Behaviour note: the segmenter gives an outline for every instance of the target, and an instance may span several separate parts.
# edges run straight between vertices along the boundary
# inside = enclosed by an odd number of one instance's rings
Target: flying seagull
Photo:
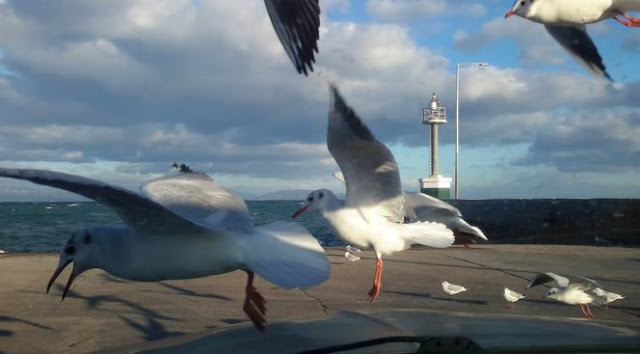
[[[440,248],[450,247],[454,240],[453,234],[444,224],[425,222],[404,223],[404,196],[402,192],[398,166],[390,150],[373,136],[371,132],[356,114],[346,103],[334,85],[330,86],[330,109],[328,122],[327,143],[329,151],[336,161],[345,178],[346,190],[345,200],[341,201],[330,191],[325,188],[311,192],[302,207],[293,214],[293,219],[307,210],[318,210],[334,233],[348,243],[362,248],[373,248],[377,258],[375,274],[372,287],[369,293],[369,300],[374,302],[380,293],[383,266],[382,255],[388,255],[409,248],[413,243]]]
[[[117,277],[135,281],[154,281],[195,278],[224,273],[240,269],[248,274],[243,310],[258,330],[264,330],[266,301],[253,285],[254,273],[274,284],[287,289],[312,287],[329,279],[330,266],[323,249],[308,231],[296,223],[280,221],[254,228],[244,201],[234,193],[219,186],[205,174],[193,172],[181,172],[156,179],[142,185],[140,194],[95,180],[73,175],[43,170],[0,168],[0,176],[22,180],[61,189],[87,197],[108,206],[124,221],[124,225],[88,227],[73,234],[61,250],[58,266],[47,285],[47,292],[66,266],[73,263],[73,268],[62,295],[63,300],[76,277],[89,269],[100,268]]]
[[[580,63],[598,77],[603,77],[612,80],[607,72],[601,56],[586,30],[586,24],[593,23],[612,18],[628,27],[640,27],[640,18],[633,18],[625,13],[629,11],[640,11],[640,0],[517,0],[511,9],[505,13],[505,18],[515,15],[544,25],[553,38],[563,47]]]
[[[315,63],[314,52],[318,52],[317,40],[319,39],[320,11],[318,0],[265,0],[265,4],[270,18],[274,28],[287,54],[298,72],[307,76],[309,71],[313,71],[313,63]]]
[[[561,302],[572,305],[579,305],[584,315],[588,318],[593,319],[594,317],[589,307],[589,303],[602,304],[606,303],[606,297],[600,296],[594,293],[594,289],[600,286],[595,281],[584,277],[577,277],[579,278],[571,282],[568,278],[550,272],[537,274],[529,283],[527,288],[552,282],[556,282],[557,286],[551,288],[546,292],[546,297]]]
[[[489,241],[482,231],[477,227],[469,225],[462,217],[460,210],[449,204],[439,199],[420,193],[403,191],[404,199],[403,209],[405,222],[410,222],[425,221],[441,223],[454,232],[455,241],[454,244],[462,244],[466,246],[471,243],[475,243],[479,239]],[[345,183],[344,176],[340,171],[333,173],[333,177]]]

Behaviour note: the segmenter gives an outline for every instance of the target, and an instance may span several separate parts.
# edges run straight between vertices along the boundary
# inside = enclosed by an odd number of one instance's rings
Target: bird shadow
[[[458,298],[437,296],[430,293],[400,292],[402,291],[390,291],[386,290],[383,292],[405,296],[425,298],[441,301],[446,301],[458,303],[462,303],[478,305],[488,305],[488,300]]]
[[[168,289],[172,290],[181,295],[188,296],[221,300],[228,301],[232,301],[232,299],[223,295],[199,293],[189,289],[170,284],[165,283],[163,282],[159,282],[158,285],[162,286]]]
[[[152,317],[145,316],[143,322],[138,322],[121,314],[117,314],[118,319],[119,318],[130,327],[134,329],[139,332],[142,338],[148,341],[152,341],[171,337],[180,336],[186,334],[186,332],[176,331],[167,331],[164,325]]]
[[[53,331],[54,329],[50,327],[33,322],[14,317],[5,315],[0,315],[0,322],[15,322],[42,329]],[[0,329],[0,337],[8,337],[12,336],[14,332],[10,330],[4,329]]]

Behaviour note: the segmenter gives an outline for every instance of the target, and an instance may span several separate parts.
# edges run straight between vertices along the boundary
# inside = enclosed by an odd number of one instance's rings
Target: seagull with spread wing
[[[219,186],[207,175],[194,172],[172,174],[143,184],[140,194],[95,180],[73,175],[43,170],[0,168],[0,177],[14,178],[65,190],[92,199],[109,207],[124,221],[124,225],[88,227],[73,234],[61,250],[58,266],[47,285],[47,292],[64,269],[73,262],[73,266],[61,298],[66,296],[74,280],[79,274],[94,268],[102,269],[119,278],[136,281],[154,281],[195,278],[241,270],[248,274],[243,309],[258,330],[264,330],[266,301],[253,285],[254,273],[274,284],[287,289],[312,287],[329,279],[330,266],[323,249],[315,238],[304,228],[296,223],[281,221],[257,227],[253,225],[245,203],[238,195]]]
[[[594,23],[611,18],[628,27],[640,27],[640,18],[635,18],[626,14],[630,11],[640,11],[640,0],[517,0],[509,11],[505,13],[505,18],[516,15],[529,20],[543,24],[552,37],[563,47],[580,63],[598,77],[604,77],[611,80],[597,48],[586,31],[586,24]]]
[[[419,244],[439,248],[449,247],[454,241],[453,232],[443,224],[430,222],[404,223],[404,198],[397,164],[391,152],[386,146],[376,139],[364,123],[346,103],[334,85],[330,89],[330,107],[327,138],[327,143],[329,151],[336,161],[344,177],[346,188],[345,200],[341,201],[331,191],[324,189],[316,190],[308,196],[303,206],[292,215],[293,219],[308,210],[318,210],[334,233],[348,243],[362,248],[373,248],[377,259],[373,285],[369,293],[369,301],[374,301],[380,293],[383,265],[382,256],[405,250],[413,244]]]

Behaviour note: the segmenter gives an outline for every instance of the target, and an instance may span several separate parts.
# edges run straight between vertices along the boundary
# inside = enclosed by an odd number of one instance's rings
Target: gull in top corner
[[[640,11],[640,0],[517,0],[509,11],[505,13],[505,18],[516,15],[529,20],[543,24],[552,37],[563,47],[580,63],[598,77],[603,77],[612,80],[607,72],[601,56],[586,30],[586,24],[594,23],[611,18],[628,27],[640,27],[640,18],[635,18],[625,14],[629,11]]]
[[[404,223],[404,198],[397,164],[390,150],[373,136],[370,130],[346,103],[336,87],[330,85],[330,109],[328,122],[327,143],[329,151],[337,163],[344,177],[346,188],[345,200],[341,201],[328,189],[321,189],[311,192],[302,207],[293,214],[292,219],[309,210],[319,211],[334,233],[348,243],[362,248],[373,248],[377,259],[373,285],[368,295],[370,301],[375,301],[380,292],[383,266],[382,255],[388,255],[409,248],[413,243],[439,248],[449,247],[454,241],[453,232],[443,224],[431,222]]]
[[[257,227],[253,225],[245,202],[236,194],[217,185],[208,175],[181,168],[180,172],[150,181],[142,185],[140,194],[95,180],[73,175],[45,170],[0,168],[0,177],[19,179],[72,192],[94,200],[109,207],[124,221],[124,225],[88,227],[73,234],[60,252],[59,263],[47,286],[47,293],[64,268],[73,263],[72,271],[62,294],[64,300],[76,276],[93,268],[102,269],[119,278],[136,281],[155,281],[196,278],[243,269],[248,274],[243,309],[258,330],[263,331],[265,322],[266,301],[253,285],[254,273],[283,288],[304,288],[318,285],[329,278],[330,266],[323,249],[315,238],[303,226],[287,221],[280,221]]]

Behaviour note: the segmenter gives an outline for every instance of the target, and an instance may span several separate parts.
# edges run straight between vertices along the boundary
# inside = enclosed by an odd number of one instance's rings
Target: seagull
[[[597,295],[593,290],[599,286],[595,281],[584,277],[580,277],[576,281],[571,281],[567,278],[550,272],[537,274],[526,287],[528,288],[554,281],[558,285],[549,289],[546,294],[546,297],[561,302],[572,305],[579,305],[584,315],[588,318],[593,319],[594,317],[589,307],[590,303],[602,304],[606,302],[606,297]]]
[[[474,243],[479,239],[489,241],[482,231],[477,227],[469,225],[462,217],[460,210],[449,204],[439,199],[420,193],[403,191],[404,197],[404,202],[403,209],[405,222],[427,221],[441,223],[454,232],[455,240],[454,244],[463,244],[466,248],[469,243]],[[339,171],[332,174],[337,179],[345,183],[343,174]]]
[[[444,291],[452,297],[453,295],[469,290],[464,287],[464,286],[448,283],[450,282],[444,281],[442,283],[442,287]]]
[[[299,74],[308,75],[308,71],[313,71],[313,63],[315,63],[314,52],[318,52],[317,42],[319,38],[320,10],[318,0],[265,0],[266,8],[276,33],[287,54],[294,65]]]
[[[344,255],[346,259],[352,262],[354,262],[360,260],[361,258],[352,253],[358,253],[362,252],[361,250],[350,245],[346,245],[346,251]]]
[[[604,304],[606,308],[608,304],[615,301],[622,299],[626,298],[625,297],[619,294],[607,291],[604,290],[598,287],[596,287],[593,291],[595,294],[599,296],[601,300],[599,301],[605,300]]]
[[[553,38],[563,47],[580,63],[598,77],[603,77],[612,80],[607,72],[601,56],[586,30],[586,24],[594,23],[611,18],[628,27],[640,27],[640,18],[634,18],[627,15],[627,11],[640,11],[640,0],[516,0],[511,10],[506,12],[505,18],[515,15],[544,25]]]
[[[382,255],[388,255],[407,249],[414,243],[439,248],[449,247],[454,241],[453,233],[442,224],[429,222],[404,223],[404,199],[397,164],[390,150],[375,138],[363,122],[345,102],[335,86],[330,85],[330,107],[327,138],[328,149],[336,161],[345,178],[346,190],[345,200],[341,201],[330,190],[322,189],[311,192],[301,208],[294,213],[292,219],[309,210],[319,211],[333,233],[348,243],[358,247],[373,248],[377,259],[373,285],[369,293],[369,300],[373,302],[380,294],[383,265]]]
[[[504,298],[509,302],[508,306],[512,309],[514,308],[514,303],[521,299],[526,297],[524,295],[509,289],[505,287],[504,290]]]
[[[253,285],[254,273],[274,284],[287,289],[312,287],[329,279],[330,266],[323,249],[311,234],[299,224],[287,221],[280,221],[257,227],[253,225],[245,202],[236,194],[219,186],[207,175],[195,172],[171,174],[148,182],[142,185],[140,194],[95,180],[74,175],[44,170],[0,168],[0,176],[23,180],[72,192],[94,200],[109,207],[124,221],[124,225],[88,227],[73,234],[61,250],[58,265],[47,286],[47,292],[60,274],[69,264],[73,263],[72,271],[62,294],[63,301],[75,278],[82,273],[93,268],[100,268],[119,278],[136,281],[155,281],[196,278],[239,270],[245,271],[248,275],[243,310],[259,331],[265,330],[266,301]]]

